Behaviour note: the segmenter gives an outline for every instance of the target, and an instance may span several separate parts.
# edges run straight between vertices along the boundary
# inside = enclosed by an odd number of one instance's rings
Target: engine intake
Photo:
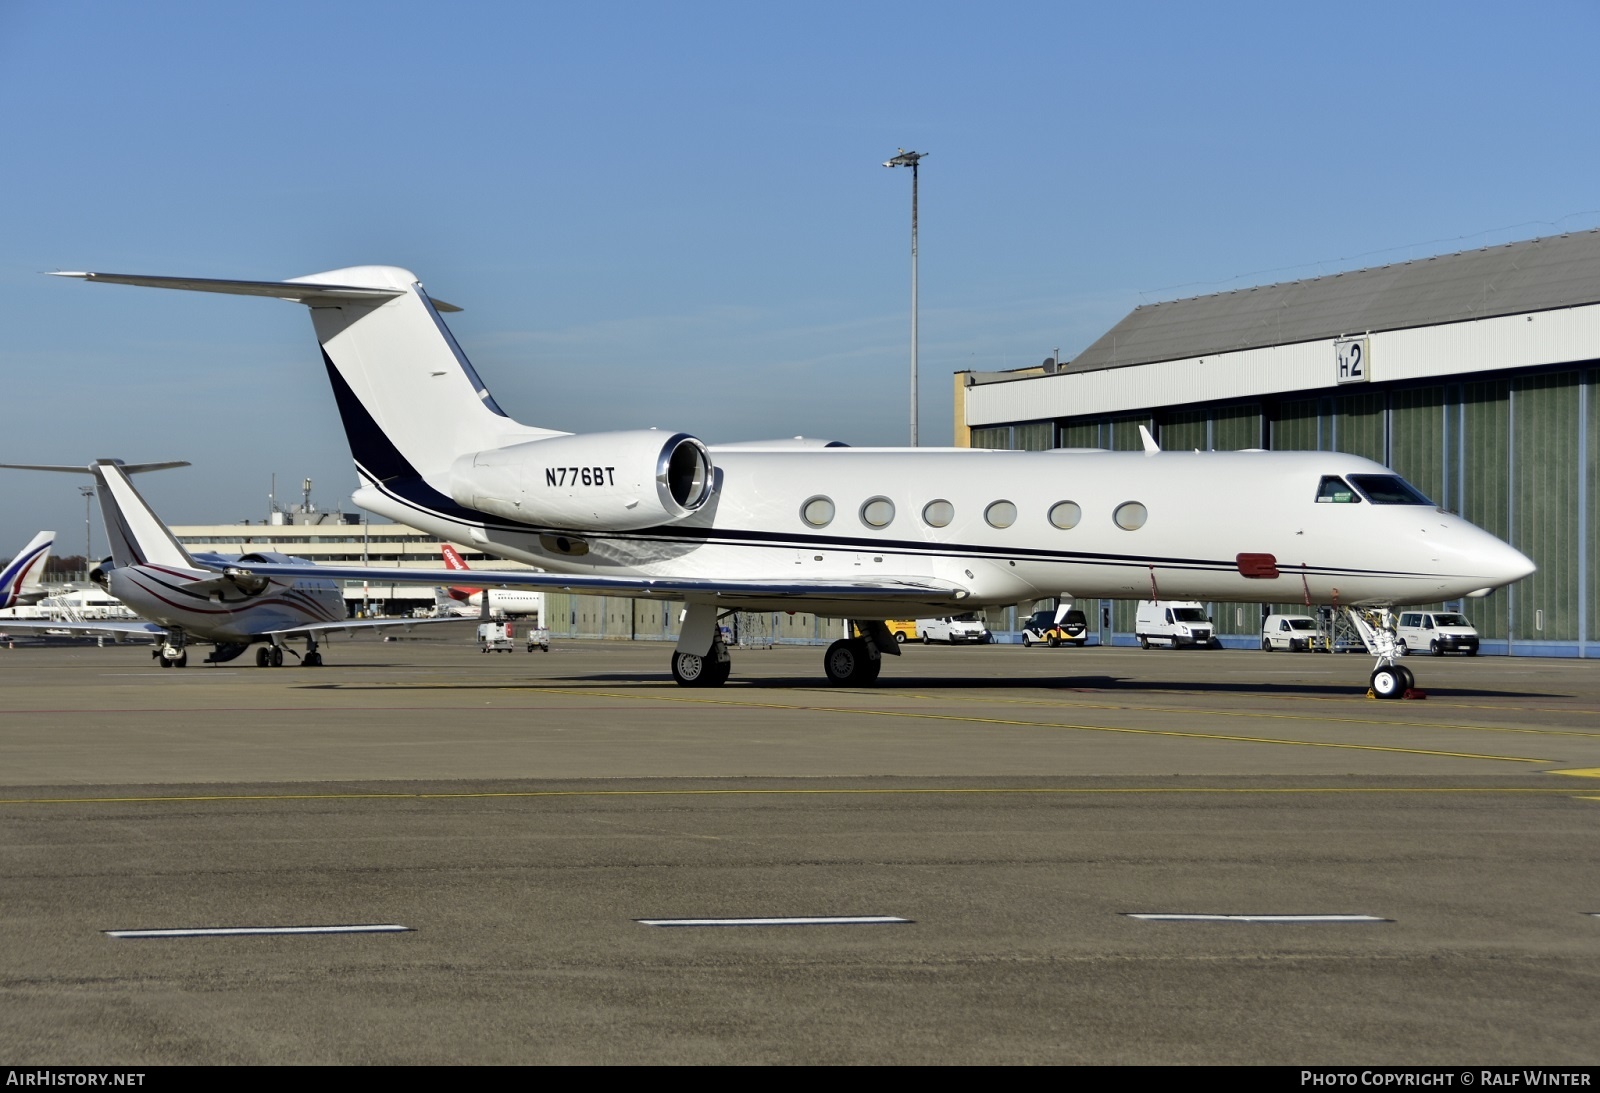
[[[667,434],[654,430],[632,431],[562,436],[477,452],[456,459],[451,471],[451,493],[457,503],[502,518],[539,527],[580,529],[586,531],[631,530],[679,521],[693,515],[711,498],[715,470],[705,444],[686,433]]]

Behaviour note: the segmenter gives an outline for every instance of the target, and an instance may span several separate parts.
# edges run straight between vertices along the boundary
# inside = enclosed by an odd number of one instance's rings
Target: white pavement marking
[[[1122,912],[1123,916],[1148,921],[1241,922],[1274,923],[1330,923],[1389,922],[1394,921],[1379,916],[1338,914],[1306,915],[1259,914],[1253,915],[1153,913],[1136,913]]]
[[[218,936],[378,933],[410,932],[412,928],[397,924],[364,924],[357,925],[302,926],[292,927],[236,927],[103,931],[107,936],[120,939],[203,937]]]
[[[827,925],[906,924],[914,922],[906,918],[890,916],[840,916],[836,917],[786,917],[740,918],[672,919],[640,919],[634,920],[642,925],[668,927],[786,926]]]

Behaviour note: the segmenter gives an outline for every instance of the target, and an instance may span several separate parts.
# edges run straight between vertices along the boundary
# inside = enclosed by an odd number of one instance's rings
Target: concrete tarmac
[[[1427,701],[1367,700],[1367,657],[1220,651],[907,647],[872,688],[832,688],[821,677],[821,648],[737,650],[731,683],[704,691],[671,684],[664,644],[559,642],[551,653],[479,654],[467,640],[333,643],[324,668],[155,667],[141,648],[0,649],[0,1064],[665,1062],[1483,1064],[1600,1063],[1600,672],[1592,662],[1409,657]],[[107,930],[358,925],[404,925],[395,933],[114,939]],[[896,915],[900,924],[658,927],[639,919]],[[1148,921],[1139,914],[1366,916],[1358,922]]]

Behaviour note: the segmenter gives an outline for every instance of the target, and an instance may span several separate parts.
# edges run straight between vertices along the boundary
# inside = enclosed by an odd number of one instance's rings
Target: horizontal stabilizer
[[[0,469],[16,469],[64,473],[95,474],[94,465],[46,465],[0,464]],[[103,460],[102,463],[119,465],[124,473],[131,474],[190,466],[188,461],[176,461],[135,464],[122,464],[114,460]]]
[[[365,301],[374,303],[404,295],[405,289],[340,285],[298,281],[259,281],[67,271],[59,271],[49,275],[80,279],[93,282],[226,294],[270,297],[308,304],[324,301]],[[441,312],[460,312],[462,308],[434,299],[433,306]]]

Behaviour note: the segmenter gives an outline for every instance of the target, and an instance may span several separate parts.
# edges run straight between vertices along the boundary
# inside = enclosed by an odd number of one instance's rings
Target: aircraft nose
[[[1484,595],[1491,589],[1511,584],[1532,574],[1537,570],[1537,565],[1524,554],[1508,544],[1485,533],[1485,537],[1491,541],[1482,552],[1483,564],[1480,569],[1488,583],[1483,591]]]

